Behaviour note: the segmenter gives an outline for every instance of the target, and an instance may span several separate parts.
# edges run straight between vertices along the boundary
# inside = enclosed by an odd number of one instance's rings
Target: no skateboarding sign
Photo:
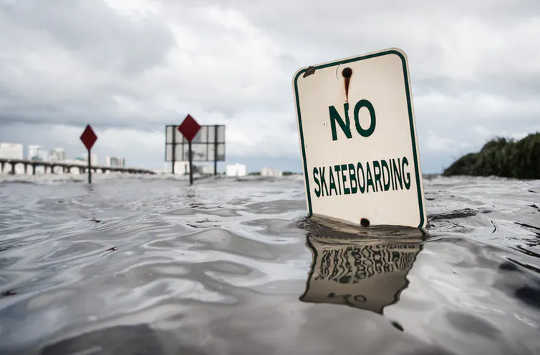
[[[424,227],[426,222],[421,174],[406,56],[400,49],[389,49],[361,56],[336,61],[301,69],[295,75],[293,82],[303,163],[309,215],[322,215],[355,224],[370,225],[398,225],[416,227]]]

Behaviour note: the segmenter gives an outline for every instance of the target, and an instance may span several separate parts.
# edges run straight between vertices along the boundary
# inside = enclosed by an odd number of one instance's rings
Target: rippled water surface
[[[206,179],[189,188],[185,181],[164,178],[98,177],[91,188],[80,181],[6,180],[0,183],[0,354],[425,354],[540,354],[540,182],[487,178],[426,178],[424,182],[429,223],[426,233],[414,229],[372,228],[357,231],[314,219],[306,219],[303,180],[297,177],[277,179]]]

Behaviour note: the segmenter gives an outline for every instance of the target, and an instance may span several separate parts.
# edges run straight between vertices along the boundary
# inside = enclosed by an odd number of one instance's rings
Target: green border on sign
[[[415,135],[412,108],[410,96],[409,81],[406,60],[402,53],[394,49],[392,49],[363,56],[346,59],[315,66],[309,68],[316,70],[343,64],[372,58],[390,54],[395,54],[401,59],[403,70],[406,96],[407,100],[408,111],[412,144],[413,156],[415,168],[415,176],[416,180],[418,201],[420,216],[420,222],[417,228],[421,228],[424,224],[424,213],[420,182],[420,178]],[[295,97],[297,109],[297,113],[303,160],[304,174],[306,188],[309,213],[310,218],[312,215],[311,192],[309,186],[309,181],[302,124],[299,100],[297,81],[301,74],[306,73],[307,67],[297,73],[294,79],[294,83]]]

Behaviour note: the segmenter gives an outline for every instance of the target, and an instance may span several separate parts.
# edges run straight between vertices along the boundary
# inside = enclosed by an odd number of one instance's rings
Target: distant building
[[[88,159],[88,153],[87,153],[82,156],[76,157],[75,160],[83,162],[86,164]],[[91,154],[91,164],[94,165],[98,165],[98,158],[97,154]]]
[[[28,160],[37,160],[39,159],[38,154],[41,147],[38,145],[29,145],[28,148],[28,152],[27,156]]]
[[[234,164],[228,165],[226,167],[226,175],[229,176],[246,176],[247,172],[247,168],[246,165],[240,164],[236,163],[238,164]]]
[[[48,161],[48,154],[46,150],[40,146],[38,145],[29,145],[28,148],[28,159],[31,160],[44,161]]]
[[[262,169],[261,170],[261,176],[277,177],[281,177],[283,174],[281,170],[274,169],[265,167]]]
[[[126,166],[125,162],[125,158],[112,157],[106,156],[106,161],[105,165],[109,167],[114,167],[123,168]]]
[[[55,148],[51,150],[49,154],[50,161],[65,161],[66,159],[66,157],[65,152],[63,148]]]
[[[22,144],[12,143],[0,143],[0,158],[5,159],[23,159],[23,146]]]
[[[189,174],[189,162],[185,161],[176,161],[174,164],[175,175],[184,175]],[[166,164],[165,172],[172,173],[172,165],[170,164]]]
[[[207,165],[203,165],[200,170],[204,174],[213,174],[214,172],[214,167],[212,163],[212,165],[208,164]]]

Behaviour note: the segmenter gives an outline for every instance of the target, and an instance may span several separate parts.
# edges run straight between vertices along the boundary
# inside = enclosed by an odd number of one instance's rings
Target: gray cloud
[[[540,49],[536,44],[540,26],[540,5],[535,1],[459,1],[440,3],[425,1],[385,3],[288,1],[268,3],[253,1],[67,1],[0,1],[0,47],[0,140],[18,139],[24,144],[63,145],[77,149],[78,134],[70,143],[62,143],[62,136],[76,134],[88,121],[104,134],[99,141],[102,150],[125,156],[134,164],[156,167],[163,164],[163,124],[179,122],[188,111],[204,124],[227,123],[228,155],[233,159],[252,163],[263,161],[296,170],[300,158],[291,84],[292,74],[300,67],[389,47],[400,47],[408,53],[418,132],[424,171],[438,171],[462,153],[477,149],[488,139],[497,136],[519,137],[540,129],[540,105],[536,99],[540,91]],[[39,134],[45,127],[63,134]],[[19,132],[33,132],[31,136]]]

